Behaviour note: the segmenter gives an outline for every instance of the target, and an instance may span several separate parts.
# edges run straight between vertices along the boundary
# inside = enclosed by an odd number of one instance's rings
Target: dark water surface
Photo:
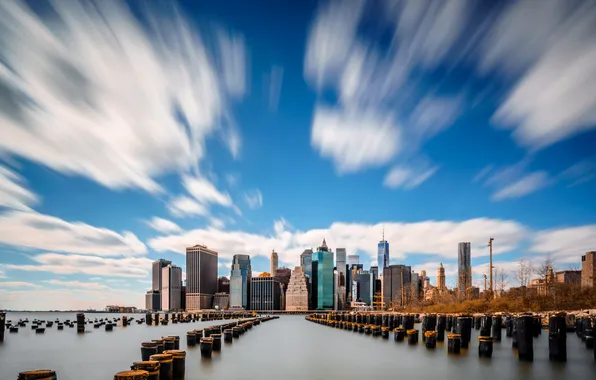
[[[140,361],[140,343],[168,335],[180,335],[180,349],[187,351],[186,364],[186,379],[359,379],[479,379],[483,380],[522,379],[546,380],[551,379],[596,379],[596,365],[592,350],[587,350],[575,333],[568,333],[568,363],[551,363],[548,359],[548,333],[544,330],[542,335],[534,340],[534,363],[520,363],[511,347],[511,338],[506,338],[503,330],[503,341],[495,344],[492,359],[478,359],[478,342],[476,329],[469,349],[456,356],[447,354],[446,345],[438,343],[436,350],[428,350],[421,344],[412,347],[405,342],[399,343],[381,338],[328,327],[306,321],[303,316],[283,316],[254,327],[231,344],[223,344],[222,353],[215,353],[211,360],[202,360],[198,346],[187,348],[185,337],[187,331],[206,327],[224,321],[200,322],[162,326],[131,325],[125,328],[115,327],[112,333],[87,325],[87,335],[76,335],[76,327],[58,331],[55,324],[42,335],[35,334],[30,323],[16,334],[6,332],[4,344],[0,344],[0,380],[15,380],[19,371],[47,368],[57,370],[58,380],[110,380],[116,372],[128,369],[133,361]],[[75,314],[61,313],[9,313],[6,319],[15,321],[21,318],[54,320],[75,319]],[[87,314],[88,318],[111,318],[123,314]],[[130,314],[136,318],[143,316]]]

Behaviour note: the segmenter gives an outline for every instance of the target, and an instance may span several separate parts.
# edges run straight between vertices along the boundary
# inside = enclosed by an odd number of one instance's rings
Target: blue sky
[[[143,306],[152,260],[164,257],[185,268],[184,247],[202,243],[220,252],[220,275],[228,275],[232,255],[250,253],[255,273],[268,270],[270,252],[275,248],[283,265],[294,267],[303,249],[317,246],[324,236],[331,248],[346,247],[348,254],[359,254],[365,267],[376,264],[375,251],[384,225],[393,263],[405,263],[434,277],[440,262],[444,262],[450,287],[455,285],[458,241],[472,241],[472,266],[476,282],[487,271],[488,238],[495,237],[495,266],[508,272],[510,286],[516,285],[513,273],[520,258],[538,265],[550,254],[558,270],[578,266],[582,253],[596,248],[596,203],[594,195],[596,124],[596,62],[595,5],[590,2],[494,2],[490,6],[473,1],[359,2],[308,1],[288,6],[275,1],[181,2],[175,8],[166,3],[122,2],[70,5],[12,2],[0,3],[0,139],[0,308],[30,309],[100,307],[113,303]]]

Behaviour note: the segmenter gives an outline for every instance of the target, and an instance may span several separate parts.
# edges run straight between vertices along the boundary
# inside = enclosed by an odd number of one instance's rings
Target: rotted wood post
[[[149,358],[153,355],[159,354],[158,349],[158,344],[155,342],[142,342],[141,345],[141,357],[142,361],[149,361]]]
[[[157,361],[160,363],[159,372],[160,372],[159,379],[162,380],[173,380],[173,356],[170,354],[163,353],[161,354],[152,355],[150,358],[151,361]]]
[[[6,324],[6,315],[4,312],[0,312],[0,342],[3,342],[4,340],[4,336],[6,328],[5,326]]]
[[[47,369],[42,370],[34,370],[30,371],[22,372],[18,374],[17,380],[57,380],[57,376],[55,371]]]
[[[554,361],[565,362],[567,358],[566,343],[567,328],[566,324],[565,313],[561,313],[559,314],[551,315],[549,318],[549,360]]]
[[[185,362],[186,352],[182,350],[171,350],[164,353],[172,355],[173,365],[173,380],[184,380],[185,374]]]
[[[492,357],[493,347],[493,338],[490,336],[479,336],[479,346],[478,350],[479,354],[479,357],[491,358]]]
[[[517,327],[518,349],[518,357],[520,361],[533,361],[533,341],[534,319],[531,315],[520,316],[517,320]]]
[[[114,375],[114,380],[147,380],[148,378],[148,372],[143,370],[128,370],[130,371],[125,371],[119,372]]]
[[[148,372],[147,380],[159,380],[159,373],[160,363],[157,361],[143,361],[139,362],[133,362],[132,367],[131,365],[131,370],[143,370]]]

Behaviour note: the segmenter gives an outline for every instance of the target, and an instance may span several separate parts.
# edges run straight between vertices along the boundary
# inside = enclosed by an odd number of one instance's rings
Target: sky
[[[596,3],[589,1],[313,1],[236,1],[140,2],[0,1],[0,309],[61,309],[102,308],[109,304],[143,307],[153,259],[164,258],[185,269],[185,247],[201,243],[219,252],[219,274],[228,276],[233,254],[251,254],[253,273],[268,271],[271,250],[278,252],[280,265],[295,267],[304,248],[316,248],[324,237],[332,250],[344,246],[348,255],[358,254],[365,268],[376,264],[377,243],[384,235],[390,246],[390,262],[411,265],[415,271],[426,270],[433,284],[440,262],[445,266],[448,286],[455,287],[458,242],[471,242],[473,279],[477,285],[488,268],[488,239],[494,237],[494,266],[508,274],[508,286],[517,286],[514,274],[519,259],[538,265],[550,256],[556,271],[579,267],[583,253],[596,249],[596,29]]]

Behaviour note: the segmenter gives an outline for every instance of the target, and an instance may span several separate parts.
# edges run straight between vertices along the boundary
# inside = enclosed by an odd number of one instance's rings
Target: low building
[[[581,285],[581,276],[582,270],[566,270],[564,271],[559,271],[555,273],[555,281],[558,283],[568,285]]]
[[[251,279],[250,290],[250,310],[281,310],[281,300],[282,286],[279,280],[273,277],[254,277]]]
[[[307,277],[304,273],[302,267],[298,266],[292,272],[286,292],[286,305],[285,310],[290,311],[307,311],[309,308],[308,302],[309,298],[308,287],[308,281]]]
[[[591,252],[586,252],[586,254],[582,256],[581,283],[582,289],[592,289],[596,287],[596,267],[594,262],[596,257],[596,251],[589,251]]]
[[[229,293],[225,293],[221,292],[223,293],[216,293],[214,296],[214,308],[217,310],[227,310],[229,307]]]
[[[159,290],[150,290],[146,292],[145,305],[145,309],[148,311],[159,311],[161,308],[161,295]]]

